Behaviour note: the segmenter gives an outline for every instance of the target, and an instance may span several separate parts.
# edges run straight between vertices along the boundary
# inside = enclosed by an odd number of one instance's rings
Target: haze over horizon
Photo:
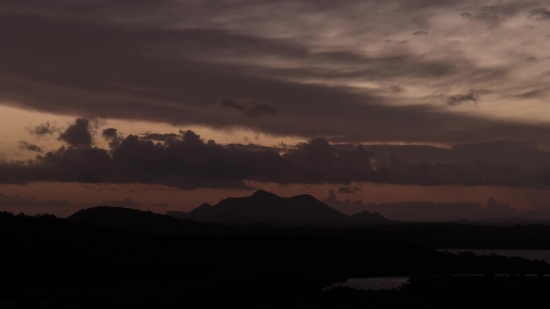
[[[0,2],[0,51],[0,211],[70,215],[78,210],[97,205],[121,206],[163,213],[169,210],[188,211],[204,203],[215,204],[223,198],[249,196],[258,188],[284,196],[308,193],[338,209],[347,200],[370,204],[417,202],[486,204],[490,197],[522,213],[550,208],[550,0],[438,1],[377,0],[315,1],[194,1],[172,0],[130,2],[123,0],[99,1],[25,1],[7,0]],[[473,213],[454,209],[456,220]]]

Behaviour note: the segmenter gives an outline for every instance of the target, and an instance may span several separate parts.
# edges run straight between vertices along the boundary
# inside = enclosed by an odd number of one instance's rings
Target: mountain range
[[[212,222],[230,224],[252,224],[260,222],[279,225],[307,225],[311,224],[324,225],[343,225],[348,224],[352,225],[363,224],[367,225],[392,223],[392,221],[385,218],[378,213],[361,212],[352,216],[344,214],[327,205],[310,195],[301,195],[285,198],[263,190],[258,190],[249,197],[227,198],[215,205],[203,204],[189,212],[168,211],[167,214],[176,218],[189,219],[198,222]]]

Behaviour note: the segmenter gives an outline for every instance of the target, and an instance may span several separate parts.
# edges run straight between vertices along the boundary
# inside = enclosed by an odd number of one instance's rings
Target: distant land
[[[334,191],[330,190],[327,198],[321,201],[329,206],[343,213],[351,215],[364,211],[372,213],[376,212],[391,220],[415,222],[449,222],[498,225],[550,223],[550,200],[549,206],[543,209],[534,209],[522,212],[506,203],[502,203],[494,199],[489,197],[486,205],[482,205],[478,203],[467,202],[445,203],[436,203],[427,201],[423,202],[416,202],[372,203],[366,203],[361,200],[339,200]]]
[[[143,232],[168,235],[243,235],[269,235],[305,232],[328,237],[336,235],[347,235],[352,238],[362,238],[366,240],[394,243],[402,242],[439,249],[509,249],[550,250],[550,226],[538,224],[509,225],[503,224],[474,224],[466,222],[454,223],[428,223],[391,221],[380,224],[318,224],[300,225],[268,224],[264,222],[245,224],[199,223],[189,219],[182,219],[164,214],[158,214],[147,211],[118,207],[100,206],[81,210],[65,219],[66,222],[87,226],[92,225],[136,232]]]
[[[363,211],[351,216],[342,213],[311,196],[305,194],[287,198],[262,190],[258,190],[249,197],[231,198],[224,199],[214,206],[205,203],[189,212],[168,211],[167,214],[174,217],[184,219],[190,219],[197,222],[203,222],[233,224],[245,224],[264,223],[278,225],[307,225],[311,224],[324,225],[355,225],[359,224],[372,225],[388,224],[395,223],[376,212]]]
[[[375,204],[371,203],[367,204],[360,201],[338,200],[334,192],[330,191],[329,197],[321,201],[310,195],[305,194],[287,198],[262,190],[258,190],[249,197],[227,198],[212,206],[205,203],[189,212],[173,211],[166,212],[167,215],[182,219],[187,219],[203,223],[250,224],[262,223],[278,225],[382,225],[402,223],[427,222],[443,222],[463,224],[506,226],[512,225],[541,224],[550,224],[550,218],[546,218],[550,210],[533,210],[522,213],[505,203],[501,203],[490,197],[485,207],[477,203],[463,202],[459,203],[408,202]]]

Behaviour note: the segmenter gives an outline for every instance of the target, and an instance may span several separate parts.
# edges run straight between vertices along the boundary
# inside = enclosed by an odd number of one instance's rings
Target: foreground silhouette
[[[85,304],[148,306],[181,306],[185,305],[223,307],[291,306],[322,307],[325,302],[317,300],[333,293],[323,289],[335,283],[354,277],[397,276],[416,276],[460,274],[550,274],[550,265],[545,262],[495,256],[477,256],[472,253],[453,254],[435,251],[432,247],[406,240],[386,239],[373,227],[280,227],[264,225],[230,226],[203,224],[135,210],[101,207],[78,213],[66,220],[49,215],[31,217],[6,213],[0,213],[0,234],[2,238],[2,265],[6,266],[2,274],[1,301],[15,301],[20,305],[32,300],[29,308],[48,303],[68,307]],[[171,224],[184,226],[174,231],[160,228]],[[84,218],[94,218],[103,222],[95,224]],[[114,217],[99,215],[93,212],[112,213]],[[383,226],[377,228],[392,229],[399,226]],[[119,222],[119,227],[109,227]],[[149,232],[144,226],[153,227]]]

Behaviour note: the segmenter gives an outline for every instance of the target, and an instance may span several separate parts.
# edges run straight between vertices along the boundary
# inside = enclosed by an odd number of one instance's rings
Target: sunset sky
[[[522,211],[550,207],[550,0],[476,1],[427,0],[257,1],[162,0],[156,1],[101,0],[87,1],[59,0],[2,0],[0,8],[0,210],[29,214],[50,213],[66,217],[79,209],[100,205],[132,207],[162,213],[171,210],[188,211],[205,202],[213,204],[228,196],[245,196],[260,188],[285,196],[307,193],[324,200],[332,189],[338,198],[377,203],[417,201],[486,203],[490,196]]]

